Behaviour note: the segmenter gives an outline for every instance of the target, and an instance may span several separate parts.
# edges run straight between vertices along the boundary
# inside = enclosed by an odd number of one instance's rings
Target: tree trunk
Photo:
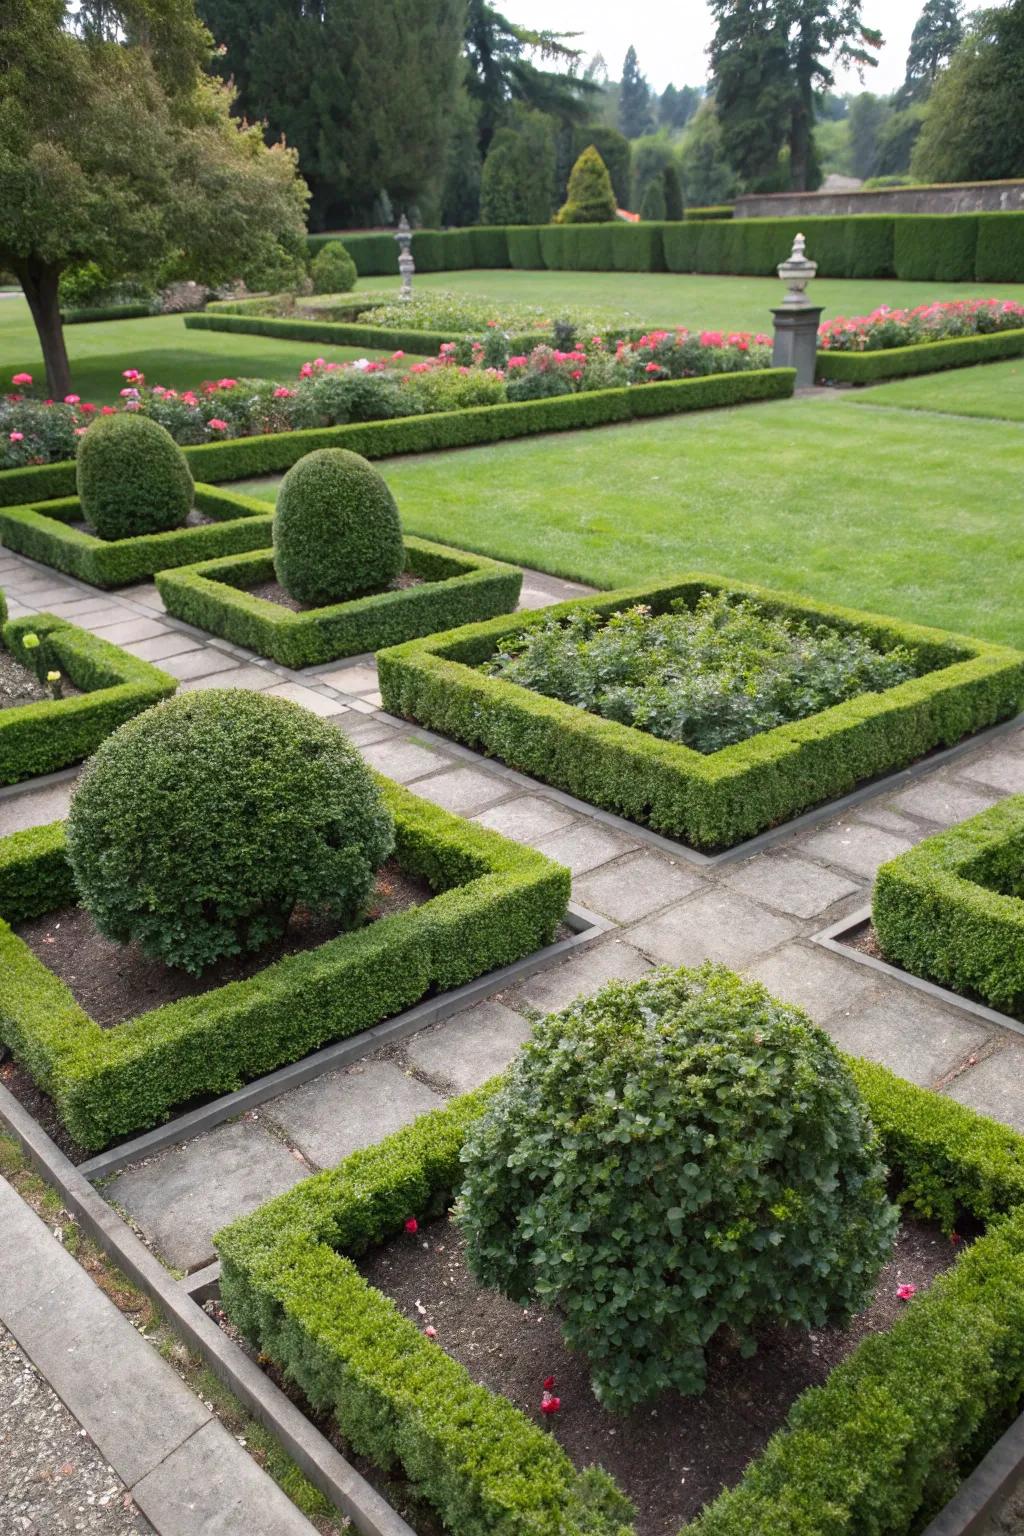
[[[71,390],[70,367],[66,349],[60,312],[58,288],[60,268],[31,258],[14,263],[14,269],[25,295],[36,328],[45,365],[48,393],[54,400],[62,400]]]

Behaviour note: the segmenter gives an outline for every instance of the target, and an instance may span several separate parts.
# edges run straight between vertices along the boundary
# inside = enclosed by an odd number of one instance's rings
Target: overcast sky
[[[611,77],[619,77],[622,60],[630,43],[637,48],[641,70],[658,91],[671,81],[677,85],[703,83],[707,73],[706,49],[712,33],[711,14],[705,0],[545,0],[508,0],[499,8],[515,20],[530,27],[582,32],[579,43],[589,55],[599,51],[605,56]],[[903,81],[906,55],[912,29],[924,0],[864,0],[862,13],[866,23],[882,30],[884,41],[877,67],[867,71],[863,87],[854,71],[839,79],[840,90],[870,89],[885,95]]]

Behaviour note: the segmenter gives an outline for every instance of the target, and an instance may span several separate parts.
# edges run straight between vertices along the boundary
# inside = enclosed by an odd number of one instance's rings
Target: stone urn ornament
[[[796,368],[796,389],[811,388],[815,382],[817,354],[817,336],[823,307],[813,305],[806,292],[808,285],[817,273],[817,264],[806,257],[806,242],[803,233],[797,233],[790,255],[777,267],[778,275],[788,287],[781,304],[772,310],[774,325],[772,366]]]
[[[415,269],[414,259],[411,250],[412,230],[405,213],[403,212],[394,238],[399,246],[398,264],[402,282],[399,296],[401,300],[410,300],[412,296],[412,279]]]

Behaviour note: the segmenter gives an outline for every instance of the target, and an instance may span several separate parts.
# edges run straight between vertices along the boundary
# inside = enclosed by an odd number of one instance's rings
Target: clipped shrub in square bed
[[[40,652],[46,668],[57,670],[80,691],[72,697],[43,700],[0,710],[0,784],[11,784],[81,762],[119,725],[175,691],[178,681],[156,667],[54,615],[44,613],[13,619],[2,625],[2,644],[18,662],[34,668]],[[26,649],[25,636],[37,635],[40,646]]]
[[[271,515],[266,502],[199,483],[195,486],[194,509],[211,521],[197,525],[180,527],[161,532],[105,540],[79,524],[83,521],[82,505],[75,495],[13,507],[0,507],[0,540],[8,548],[100,588],[109,589],[150,578],[162,569],[188,564],[205,557],[224,556],[264,547],[269,539]],[[60,466],[40,466],[43,471]],[[16,471],[8,473],[25,474],[35,471]]]
[[[711,576],[688,574],[663,583],[574,600],[533,615],[501,618],[383,651],[377,659],[385,708],[481,750],[557,788],[705,850],[726,848],[1015,713],[1024,699],[1024,655],[1004,647]],[[504,640],[583,613],[605,619],[641,603],[661,615],[679,601],[691,609],[709,592],[751,600],[765,614],[860,635],[879,648],[905,647],[917,675],[880,693],[865,692],[827,709],[705,754],[483,672]]]
[[[461,1536],[631,1536],[631,1516],[600,1469],[577,1470],[559,1444],[505,1399],[481,1385],[359,1274],[354,1259],[399,1233],[410,1213],[429,1218],[445,1212],[463,1183],[462,1149],[493,1102],[499,1079],[315,1176],[218,1234],[223,1302],[234,1324],[302,1389],[315,1411],[332,1413],[350,1444],[386,1470],[400,1465],[417,1490]],[[819,1386],[800,1396],[782,1427],[732,1490],[720,1495],[688,1528],[706,1536],[880,1536],[903,1536],[920,1529],[1019,1407],[1024,1356],[1024,1210],[1024,1138],[873,1064],[848,1060],[906,1208],[952,1226],[953,1218],[1001,1219],[884,1333],[869,1338]]]
[[[411,1006],[432,991],[443,992],[527,955],[552,940],[569,901],[570,873],[538,853],[426,802],[382,778],[378,786],[395,823],[395,856],[403,872],[426,880],[435,893],[429,901],[270,964],[255,976],[172,1002],[104,1030],[88,1015],[67,987],[8,925],[62,909],[76,898],[62,822],[0,839],[0,932],[0,1037],[42,1090],[52,1097],[70,1135],[90,1150],[165,1119],[177,1106],[197,1096],[219,1095],[329,1043],[355,1034]]]
[[[975,995],[996,1009],[1024,1019],[1024,796],[1014,796],[970,819],[925,840],[878,870],[871,902],[874,930],[886,959],[912,973],[963,993]]]

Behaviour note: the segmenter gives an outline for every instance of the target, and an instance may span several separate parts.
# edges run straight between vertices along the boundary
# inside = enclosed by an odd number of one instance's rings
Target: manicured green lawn
[[[127,368],[141,369],[149,383],[179,389],[195,387],[207,379],[229,376],[267,377],[287,381],[294,380],[303,361],[318,355],[337,361],[378,354],[362,349],[332,347],[322,344],[186,329],[182,316],[158,316],[136,319],[71,325],[65,331],[75,392],[85,400],[106,403],[115,400],[123,384],[122,371]],[[45,375],[27,304],[20,297],[0,299],[0,393],[9,387],[12,374],[27,370],[41,384]]]
[[[851,401],[864,405],[1024,421],[1024,358],[901,380],[851,393]]]
[[[771,306],[781,303],[785,287],[775,278],[662,274],[476,270],[416,275],[414,288],[437,288],[541,305],[556,311],[559,304],[608,306],[626,313],[633,323],[666,327],[678,324],[707,329],[771,331]],[[809,292],[814,302],[825,306],[825,318],[866,314],[883,304],[893,307],[911,307],[934,300],[994,296],[1024,300],[1024,285],[993,285],[825,279],[813,283]],[[358,287],[380,290],[399,287],[397,279],[364,279]]]
[[[606,587],[692,570],[715,572],[1024,646],[1024,520],[1020,515],[1024,460],[1024,428],[988,421],[961,421],[908,412],[852,409],[846,399],[811,397],[386,462],[383,467],[408,531]],[[263,480],[245,488],[274,500],[274,482]]]

